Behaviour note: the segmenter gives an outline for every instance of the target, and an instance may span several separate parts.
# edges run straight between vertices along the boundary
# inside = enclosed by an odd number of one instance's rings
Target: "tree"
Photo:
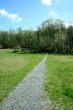
[[[69,52],[73,52],[73,26],[69,26],[67,30],[67,36],[66,43],[67,41],[68,50]]]

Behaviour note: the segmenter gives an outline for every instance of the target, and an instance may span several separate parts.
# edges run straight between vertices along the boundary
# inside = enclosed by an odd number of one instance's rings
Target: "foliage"
[[[49,19],[51,20],[47,20],[41,24],[41,25],[36,31],[30,30],[23,30],[20,28],[19,27],[16,31],[11,29],[10,30],[9,32],[5,31],[0,31],[0,46],[1,44],[3,48],[10,48],[21,47],[21,50],[25,49],[25,50],[33,52],[42,52],[57,53],[73,53],[73,26],[69,26],[68,29],[64,24],[64,22],[58,19],[57,20]]]

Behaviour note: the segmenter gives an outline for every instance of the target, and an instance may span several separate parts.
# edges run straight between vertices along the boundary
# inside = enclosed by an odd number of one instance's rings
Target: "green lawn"
[[[73,110],[73,56],[71,55],[48,55],[47,68],[46,76],[45,85],[45,89],[47,93],[47,95],[53,103],[55,107],[55,109],[53,110]]]
[[[0,102],[2,102],[2,101],[14,87],[21,81],[30,70],[32,70],[33,67],[38,63],[39,63],[39,62],[44,56],[44,54],[26,54],[12,53],[12,50],[7,49],[5,50],[0,50]]]

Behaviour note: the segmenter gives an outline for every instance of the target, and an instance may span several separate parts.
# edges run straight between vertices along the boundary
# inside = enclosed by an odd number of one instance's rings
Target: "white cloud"
[[[10,13],[4,9],[1,9],[0,12],[0,16],[2,16],[12,20],[14,22],[19,22],[23,19],[17,14],[14,14]]]
[[[42,4],[50,6],[52,4],[52,0],[41,0]]]
[[[67,22],[64,23],[66,27],[69,27],[70,24]]]
[[[55,11],[51,11],[49,15],[50,17],[55,19],[55,18],[59,17],[58,16]]]
[[[64,23],[67,28],[71,25],[73,26],[73,23],[66,22]]]

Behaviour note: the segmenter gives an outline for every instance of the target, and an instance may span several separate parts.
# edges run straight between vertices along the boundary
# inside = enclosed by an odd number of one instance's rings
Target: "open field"
[[[45,89],[47,93],[47,95],[53,102],[53,103],[55,106],[56,107],[55,110],[57,109],[58,110],[73,110],[73,56],[71,55],[48,55],[47,67],[46,78],[45,85]]]
[[[73,110],[73,55],[58,55],[52,54],[54,55],[48,55],[47,66],[46,71],[47,69],[45,80],[45,89],[47,96],[48,97],[49,97],[55,107],[54,110]],[[41,61],[41,60],[44,56],[44,54],[24,54],[16,53],[12,53],[12,50],[6,49],[7,50],[3,49],[5,50],[0,50],[0,102],[7,96],[10,91],[14,89],[14,88],[26,75],[29,71],[31,71],[36,64]]]
[[[21,81],[30,70],[32,70],[32,69],[44,56],[44,54],[26,54],[12,53],[12,50],[7,49],[5,50],[0,50],[0,103],[4,98],[5,97],[6,97],[11,90]]]

